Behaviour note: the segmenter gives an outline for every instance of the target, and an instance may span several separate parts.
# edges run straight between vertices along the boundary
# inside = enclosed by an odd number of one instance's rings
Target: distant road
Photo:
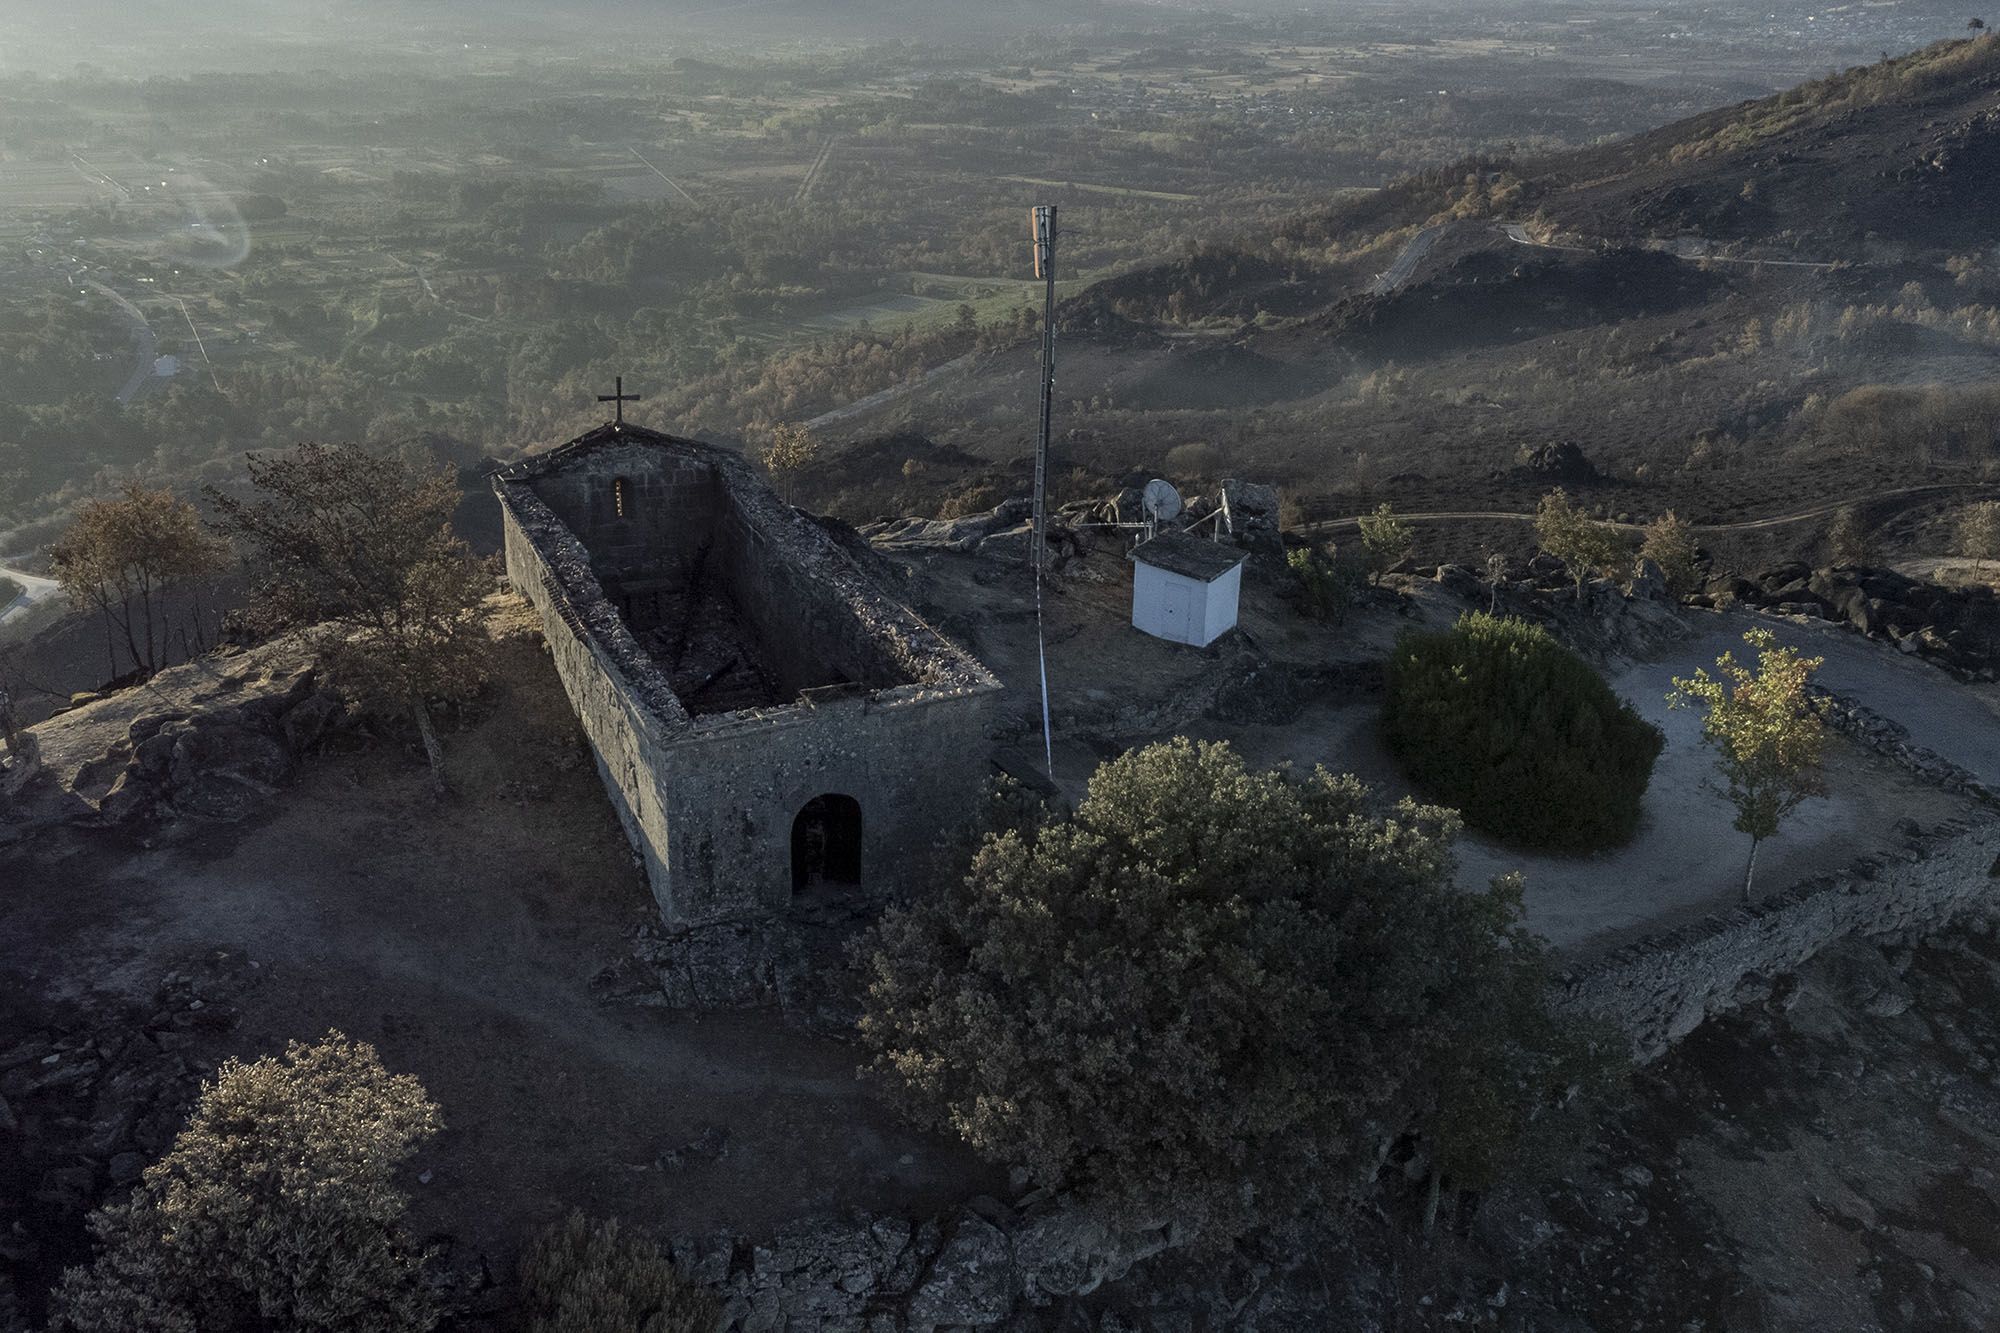
[[[144,389],[153,376],[158,353],[157,338],[146,316],[136,305],[103,283],[93,279],[85,279],[84,285],[106,297],[116,304],[128,319],[136,362],[131,374],[117,395],[117,401],[125,406]]]
[[[0,607],[0,627],[25,614],[35,605],[59,594],[59,587],[54,580],[31,574],[18,569],[0,566],[0,577],[21,586],[23,591],[4,607]]]
[[[1829,517],[1841,509],[1859,503],[1874,505],[1883,501],[1929,494],[1964,491],[2000,492],[2000,483],[1968,482],[1931,484],[1871,492],[1858,500],[1830,502],[1770,517],[1716,524],[1691,524],[1698,532],[1731,533],[1768,529],[1817,518]],[[1396,514],[1400,520],[1415,522],[1492,521],[1533,522],[1536,516],[1533,512],[1511,511],[1432,511]],[[1332,531],[1356,527],[1364,515],[1309,522],[1296,526],[1298,531]],[[1605,526],[1636,532],[1644,529],[1641,524],[1607,522]]]
[[[893,386],[816,417],[804,423],[806,430],[816,430],[856,417],[910,393],[949,371],[968,365],[977,356],[975,351],[935,367],[918,377]]]
[[[1369,293],[1375,295],[1389,295],[1407,283],[1418,265],[1452,224],[1440,223],[1429,225],[1419,230],[1411,239],[1388,268],[1376,276],[1369,288]]]

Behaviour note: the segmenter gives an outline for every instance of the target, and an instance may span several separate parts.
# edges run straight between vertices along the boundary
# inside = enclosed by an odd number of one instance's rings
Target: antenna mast
[[[1054,384],[1056,284],[1055,279],[1056,205],[1036,205],[1030,212],[1036,275],[1046,281],[1042,347],[1042,373],[1039,430],[1035,459],[1030,558],[1034,567],[1035,601],[1046,767],[1050,782],[1054,782],[1052,735],[1045,636],[1042,629],[1043,583],[1046,561],[1046,486]]]
[[[1045,304],[1042,344],[1042,371],[1039,430],[1034,472],[1032,557],[1038,576],[1046,564],[1046,471],[1050,444],[1055,361],[1055,320],[1056,288],[1055,277],[1056,205],[1041,205],[1031,209],[1031,230],[1034,239],[1035,274],[1045,280]]]

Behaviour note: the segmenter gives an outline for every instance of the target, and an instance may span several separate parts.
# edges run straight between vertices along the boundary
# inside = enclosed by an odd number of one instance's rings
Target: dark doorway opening
[[[855,886],[861,883],[862,814],[856,799],[838,794],[825,794],[808,801],[795,819],[792,831],[792,879],[795,893],[819,884]]]

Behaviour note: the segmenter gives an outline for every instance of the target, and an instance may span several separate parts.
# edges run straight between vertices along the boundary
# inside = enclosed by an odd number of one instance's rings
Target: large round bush
[[[1659,731],[1622,702],[1590,666],[1537,625],[1475,613],[1466,615],[1448,632],[1404,634],[1389,664],[1385,734],[1409,777],[1429,798],[1459,808],[1467,824],[1512,844],[1541,850],[1588,851],[1629,841],[1639,822],[1643,795],[1664,739]]]
[[[1322,1211],[1352,1199],[1377,1173],[1383,1141],[1417,1122],[1447,1174],[1469,1184],[1493,1177],[1542,1106],[1576,1079],[1570,1029],[1549,1017],[1540,952],[1518,931],[1519,884],[1504,879],[1482,894],[1455,884],[1451,812],[1406,802],[1384,812],[1355,778],[1250,771],[1229,747],[1177,740],[1131,752],[1101,766],[1073,817],[987,838],[965,879],[886,914],[858,948],[869,978],[861,1030],[887,1091],[923,1126],[954,1131],[995,1161],[1025,1165],[1041,1184],[1064,1187],[1124,1225],[1174,1225],[1218,1243],[1301,1209]]]

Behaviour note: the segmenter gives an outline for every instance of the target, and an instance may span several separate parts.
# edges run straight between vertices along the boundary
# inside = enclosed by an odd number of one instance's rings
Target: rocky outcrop
[[[763,1242],[724,1233],[679,1238],[670,1246],[677,1268],[723,1295],[725,1333],[757,1333],[790,1328],[850,1328],[877,1333],[926,1333],[943,1328],[984,1328],[1009,1323],[1019,1313],[1092,1293],[1178,1241],[1167,1226],[1116,1229],[1069,1201],[1038,1190],[1013,1206],[990,1197],[978,1197],[948,1218],[920,1220],[863,1214],[793,1223]]]
[[[1531,452],[1520,466],[1515,469],[1516,475],[1537,483],[1554,483],[1577,484],[1599,480],[1602,476],[1577,444],[1565,441],[1542,445]]]
[[[1728,576],[1715,580],[1691,602],[1716,608],[1742,604],[1777,614],[1830,620],[1941,666],[1961,678],[1986,681],[2000,678],[2000,600],[1986,586],[1948,587],[1917,580],[1891,570],[1861,567],[1812,568],[1796,561],[1747,576]]]
[[[19,1183],[20,1189],[0,1189],[0,1270],[52,1279],[63,1265],[83,1259],[83,1219],[89,1211],[137,1181],[143,1169],[164,1154],[179,1131],[202,1080],[214,1071],[197,1053],[205,1038],[229,1031],[237,1021],[236,997],[261,978],[261,968],[240,952],[217,951],[187,963],[162,977],[146,1004],[79,1011],[35,1029],[10,1029],[0,1036],[0,1180]]]
[[[0,801],[0,846],[61,825],[134,826],[150,823],[230,824],[248,817],[292,779],[298,757],[313,750],[351,720],[339,698],[324,688],[309,653],[296,640],[284,639],[252,649],[227,649],[70,709],[29,730],[37,769]]]
[[[1639,561],[1627,587],[1602,577],[1585,582],[1580,599],[1573,580],[1562,561],[1540,553],[1524,565],[1509,562],[1499,572],[1497,584],[1481,573],[1457,564],[1415,567],[1407,577],[1435,581],[1479,611],[1488,609],[1544,624],[1575,649],[1599,658],[1642,658],[1688,635],[1689,627],[1668,590],[1665,578],[1651,561]]]

